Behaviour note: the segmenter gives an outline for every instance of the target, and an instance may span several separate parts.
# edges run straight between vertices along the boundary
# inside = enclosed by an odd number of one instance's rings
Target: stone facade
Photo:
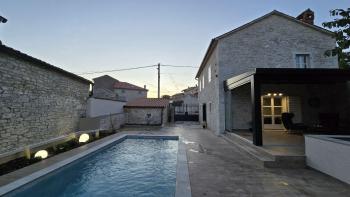
[[[90,86],[89,82],[78,77],[76,79],[72,74],[57,68],[52,69],[45,63],[25,55],[18,55],[18,51],[12,52],[9,53],[1,51],[0,54],[0,153],[11,151],[32,144],[40,142],[68,133],[76,131],[78,127],[79,118],[85,116],[86,110],[86,101],[89,95],[89,90]],[[34,59],[34,61],[29,60]]]
[[[284,14],[270,14],[270,15],[258,21],[248,25],[232,33],[220,37],[217,42],[216,46],[206,62],[203,70],[199,73],[198,80],[200,82],[204,75],[205,81],[204,87],[199,94],[199,104],[212,102],[212,111],[206,115],[212,118],[207,121],[209,128],[218,133],[224,132],[225,128],[225,99],[229,99],[224,90],[224,81],[232,77],[252,70],[256,68],[296,68],[295,54],[309,54],[311,68],[338,68],[337,57],[326,57],[324,54],[326,50],[331,49],[335,46],[335,39],[328,33],[317,30],[281,15]],[[212,82],[208,83],[207,77],[209,65],[212,67]],[[246,109],[242,111],[237,111],[238,114],[244,113]]]
[[[119,95],[116,97],[119,98],[121,100],[127,101],[131,101],[140,98],[147,98],[147,90],[138,90],[120,89],[114,89],[114,91],[115,95]]]
[[[212,54],[201,74],[198,80],[199,92],[198,90],[199,113],[199,119],[202,124],[203,122],[203,104],[206,104],[206,109],[207,113],[206,122],[209,129],[216,131],[219,126],[219,118],[220,114],[219,109],[219,94],[218,87],[219,89],[218,70],[218,61],[217,57],[218,53],[217,47],[212,53]],[[209,65],[211,68],[211,82],[208,81],[208,69]],[[211,109],[209,108],[211,104]],[[204,88],[203,86],[204,83]]]
[[[137,125],[162,125],[167,122],[167,108],[143,108],[141,107],[137,108],[133,107],[131,108],[125,108],[126,117],[126,124]],[[147,114],[151,115],[148,119]]]

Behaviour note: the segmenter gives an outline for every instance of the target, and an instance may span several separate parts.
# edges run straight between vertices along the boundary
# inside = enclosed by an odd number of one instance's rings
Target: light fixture
[[[48,157],[48,152],[45,150],[39,150],[39,151],[35,153],[34,158],[39,158],[44,159]]]
[[[274,93],[273,96],[277,96],[277,93]]]
[[[268,93],[267,96],[271,96],[271,93]]]
[[[284,94],[280,93],[279,92],[279,96],[282,96]]]
[[[89,139],[89,135],[85,133],[81,135],[80,135],[79,139],[79,143],[84,143],[88,141]]]

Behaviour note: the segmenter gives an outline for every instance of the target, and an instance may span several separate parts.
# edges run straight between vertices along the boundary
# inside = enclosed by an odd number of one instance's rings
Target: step
[[[280,155],[272,154],[264,149],[264,148],[257,146],[253,144],[248,140],[236,134],[232,133],[228,133],[220,135],[226,140],[226,141],[236,146],[247,153],[249,156],[259,162],[260,165],[267,168],[305,168],[306,166],[306,160],[305,156],[301,155]]]

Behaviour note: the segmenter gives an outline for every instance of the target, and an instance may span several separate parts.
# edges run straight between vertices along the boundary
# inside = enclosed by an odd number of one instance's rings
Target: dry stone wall
[[[78,120],[86,114],[86,103],[89,93],[89,84],[81,80],[74,79],[74,77],[70,77],[49,68],[45,68],[36,64],[2,52],[0,54],[0,154],[9,151],[56,137],[74,131],[78,128]]]

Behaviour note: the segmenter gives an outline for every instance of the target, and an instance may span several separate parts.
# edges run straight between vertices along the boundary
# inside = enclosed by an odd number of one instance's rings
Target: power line
[[[133,67],[131,68],[117,69],[110,70],[98,71],[87,72],[78,74],[76,75],[81,75],[96,74],[112,72],[116,72],[123,71],[133,70],[147,68],[154,67],[158,67],[158,65],[151,65],[149,66]],[[190,68],[197,68],[199,67],[189,66],[184,66],[168,65],[159,65],[162,67],[178,67],[178,68],[180,67],[187,68],[185,67]]]
[[[77,74],[78,75],[96,74],[102,73],[113,72],[124,71],[133,70],[140,69],[144,68],[157,67],[157,65],[152,65],[148,66],[134,67],[130,68],[118,69],[111,70],[99,71],[89,72]]]
[[[160,66],[167,67],[181,67],[194,68],[198,68],[200,67],[190,66],[183,66],[169,65],[162,65]]]

